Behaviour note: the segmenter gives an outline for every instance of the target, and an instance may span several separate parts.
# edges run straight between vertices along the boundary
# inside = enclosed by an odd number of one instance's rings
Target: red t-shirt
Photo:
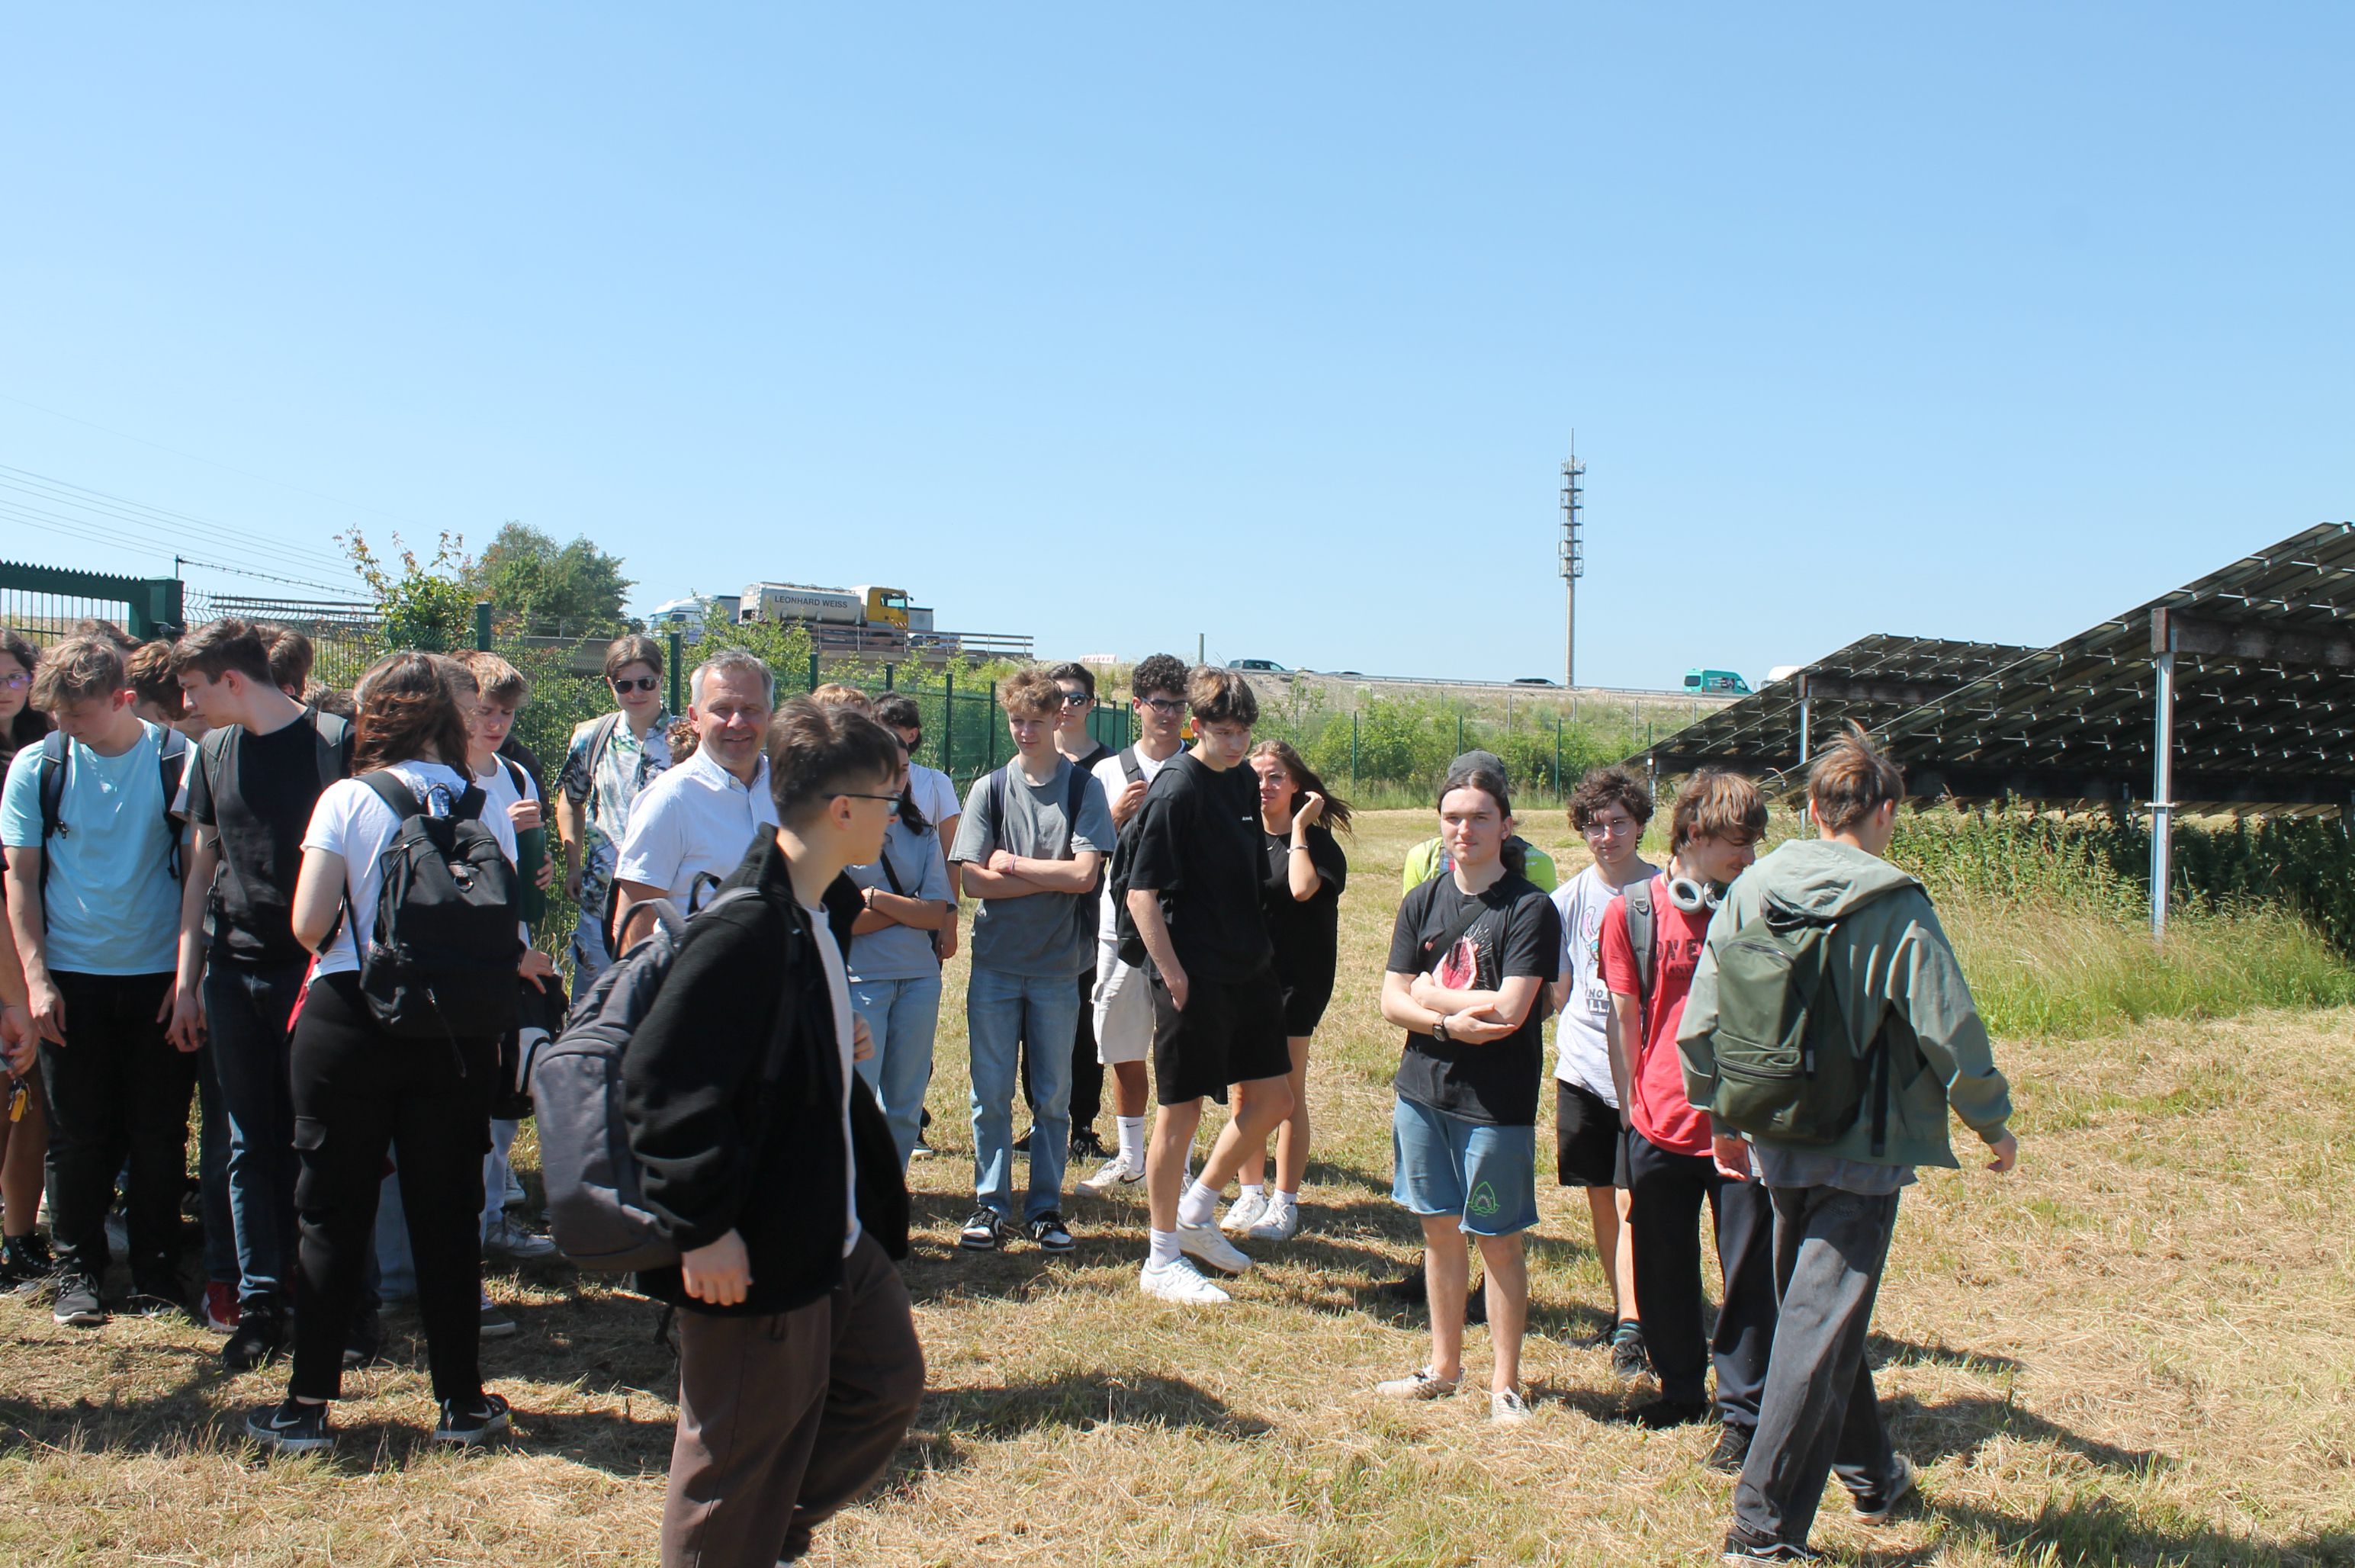
[[[1630,1089],[1628,1110],[1634,1128],[1657,1147],[1675,1153],[1705,1156],[1711,1152],[1711,1125],[1707,1113],[1689,1104],[1675,1039],[1709,923],[1710,911],[1685,913],[1670,902],[1664,874],[1652,880],[1654,949],[1650,987]],[[1643,991],[1628,934],[1625,895],[1614,898],[1604,913],[1600,939],[1601,967],[1607,987],[1615,996],[1636,997]]]

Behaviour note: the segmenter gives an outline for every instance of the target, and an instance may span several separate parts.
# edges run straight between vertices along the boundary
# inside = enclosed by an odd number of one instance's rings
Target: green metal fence
[[[182,584],[178,579],[142,579],[0,561],[0,624],[21,632],[37,644],[47,644],[67,634],[77,622],[86,619],[110,620],[141,640],[178,635],[184,627]]]

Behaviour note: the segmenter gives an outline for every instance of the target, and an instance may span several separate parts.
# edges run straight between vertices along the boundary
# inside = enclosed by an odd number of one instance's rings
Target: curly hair
[[[1183,699],[1188,689],[1188,667],[1177,656],[1165,653],[1156,653],[1140,661],[1133,669],[1129,684],[1132,696],[1140,700],[1155,693],[1165,693]]]
[[[1014,672],[999,683],[996,694],[1000,707],[1011,717],[1053,719],[1058,715],[1060,706],[1060,693],[1052,677],[1043,667],[1034,665]]]
[[[1671,815],[1671,848],[1676,850],[1696,837],[1709,837],[1729,842],[1753,843],[1764,837],[1768,824],[1768,807],[1754,784],[1745,776],[1707,768],[1690,777],[1679,793]]]
[[[401,762],[432,761],[464,769],[469,750],[467,729],[450,681],[447,660],[412,649],[383,658],[364,675],[357,688],[357,740],[352,767],[355,775]]]
[[[1569,802],[1568,812],[1572,827],[1582,832],[1601,811],[1614,805],[1624,809],[1639,829],[1648,823],[1656,809],[1652,796],[1644,781],[1623,764],[1593,768],[1584,775]]]

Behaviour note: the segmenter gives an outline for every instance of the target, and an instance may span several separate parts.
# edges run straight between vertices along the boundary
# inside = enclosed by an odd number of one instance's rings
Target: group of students
[[[922,1392],[922,1357],[898,1272],[960,893],[976,901],[967,994],[975,1207],[958,1244],[1072,1250],[1062,1191],[1071,1154],[1102,1158],[1082,1194],[1144,1189],[1150,1221],[1139,1289],[1188,1306],[1230,1299],[1209,1276],[1251,1267],[1235,1240],[1294,1236],[1308,1150],[1307,1051],[1334,988],[1348,811],[1289,745],[1252,741],[1257,699],[1240,675],[1156,654],[1133,671],[1137,741],[1114,752],[1087,734],[1095,681],[1079,664],[1018,671],[999,688],[1014,757],[958,798],[946,775],[911,761],[923,738],[916,703],[835,685],[780,708],[765,665],[727,649],[694,671],[686,716],[663,710],[661,648],[632,635],[606,652],[614,711],[577,727],[551,789],[511,732],[524,679],[496,656],[391,655],[366,674],[341,718],[289,663],[299,637],[230,619],[144,649],[96,623],[45,651],[0,635],[0,745],[14,751],[0,813],[8,919],[0,929],[0,1038],[11,1076],[0,1176],[0,1270],[53,1289],[57,1322],[104,1322],[108,1212],[123,1191],[133,1311],[173,1309],[190,1098],[200,1101],[208,1321],[240,1370],[293,1350],[287,1395],[247,1418],[255,1439],[293,1452],[325,1446],[343,1371],[375,1354],[377,1300],[412,1275],[443,1441],[480,1443],[509,1419],[480,1378],[479,1339],[502,1321],[482,1287],[483,1253],[554,1251],[507,1211],[520,1031],[561,1029],[556,965],[529,944],[529,894],[575,900],[573,997],[587,996],[667,901],[688,917],[675,968],[628,1048],[623,1100],[646,1202],[681,1260],[637,1283],[677,1307],[682,1394],[662,1541],[666,1563],[785,1562],[888,1465]],[[1888,1518],[1913,1481],[1880,1428],[1861,1349],[1899,1194],[1919,1164],[1951,1164],[1949,1106],[2010,1166],[2008,1093],[1926,895],[1883,859],[1903,780],[1858,733],[1815,762],[1809,805],[1818,836],[1753,862],[1767,810],[1748,780],[1703,773],[1675,801],[1664,869],[1639,859],[1650,793],[1625,769],[1590,773],[1570,806],[1593,863],[1558,887],[1552,862],[1518,836],[1504,766],[1482,752],[1456,759],[1438,795],[1439,837],[1412,853],[1381,990],[1383,1018],[1405,1030],[1393,1109],[1394,1200],[1422,1221],[1432,1356],[1378,1394],[1432,1400],[1460,1385],[1473,1246],[1484,1261],[1493,1420],[1529,1419],[1520,1377],[1545,1013],[1558,1013],[1557,1173],[1584,1189],[1615,1311],[1604,1339],[1622,1376],[1657,1374],[1660,1397],[1629,1414],[1647,1427],[1719,1419],[1715,1467],[1740,1473],[1729,1561],[1799,1562],[1824,1475],[1836,1469],[1867,1519]],[[1838,933],[1828,973],[1852,1051],[1884,1074],[1874,1115],[1834,1138],[1790,1142],[1712,1123],[1720,958],[1747,930],[1800,920]],[[484,872],[471,956],[493,1004],[409,1014],[374,946],[428,844]],[[1724,1277],[1716,1332],[1705,1338],[1699,1214],[1709,1202]],[[1233,1113],[1193,1168],[1205,1100]],[[1092,1136],[1109,1067],[1118,1143]],[[56,1258],[32,1228],[46,1183]]]

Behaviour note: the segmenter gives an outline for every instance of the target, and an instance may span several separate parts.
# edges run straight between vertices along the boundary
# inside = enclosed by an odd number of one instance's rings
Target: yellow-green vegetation
[[[1535,1423],[1498,1432],[1474,1395],[1401,1410],[1365,1392],[1423,1356],[1424,1324],[1373,1291],[1413,1260],[1412,1228],[1388,1200],[1390,1079],[1399,1043],[1374,1002],[1404,849],[1432,819],[1406,813],[1368,818],[1353,847],[1341,981],[1311,1067],[1317,1138],[1298,1242],[1266,1248],[1228,1311],[1194,1314],[1137,1296],[1141,1202],[1071,1203],[1077,1255],[959,1254],[953,1235],[970,1200],[958,962],[932,1098],[938,1157],[915,1166],[916,1253],[909,1265],[932,1390],[898,1467],[879,1494],[822,1534],[815,1564],[1698,1564],[1715,1562],[1732,1483],[1701,1468],[1709,1431],[1646,1435],[1599,1419],[1629,1401],[1581,1338],[1600,1324],[1608,1296],[1588,1245],[1582,1197],[1549,1190],[1533,1241]],[[2263,1564],[2355,1563],[2355,1243],[2342,1210],[2355,1173],[2355,1099],[2346,1086],[2350,1010],[2232,1012],[2212,987],[2184,1019],[2155,1006],[2134,1026],[2005,1036],[1998,1052],[2018,1088],[2023,1163],[2014,1177],[1932,1171],[1906,1196],[1870,1349],[1897,1442],[1923,1470],[1925,1509],[1874,1531],[1833,1496],[1815,1542],[1848,1564]],[[282,1387],[282,1371],[226,1379],[202,1331],[140,1321],[75,1333],[0,1300],[0,1560],[14,1564],[616,1564],[651,1562],[675,1387],[647,1307],[558,1267],[493,1277],[524,1331],[484,1350],[494,1385],[517,1403],[517,1435],[498,1452],[464,1457],[427,1451],[430,1407],[413,1316],[393,1316],[394,1365],[352,1375],[333,1458],[268,1463],[243,1450],[236,1418]],[[2076,908],[2023,918],[2016,937],[1997,904],[1948,911],[1984,991],[2000,993],[2007,962],[2031,985],[2095,997],[2101,965],[2051,956],[2062,916],[2115,935],[2105,965],[2134,969],[2136,921]],[[1574,867],[1572,834],[1551,812],[1526,830]],[[2214,951],[2258,963],[2246,928],[2215,928]],[[1486,1377],[1486,1331],[1473,1331],[1468,1365]]]

